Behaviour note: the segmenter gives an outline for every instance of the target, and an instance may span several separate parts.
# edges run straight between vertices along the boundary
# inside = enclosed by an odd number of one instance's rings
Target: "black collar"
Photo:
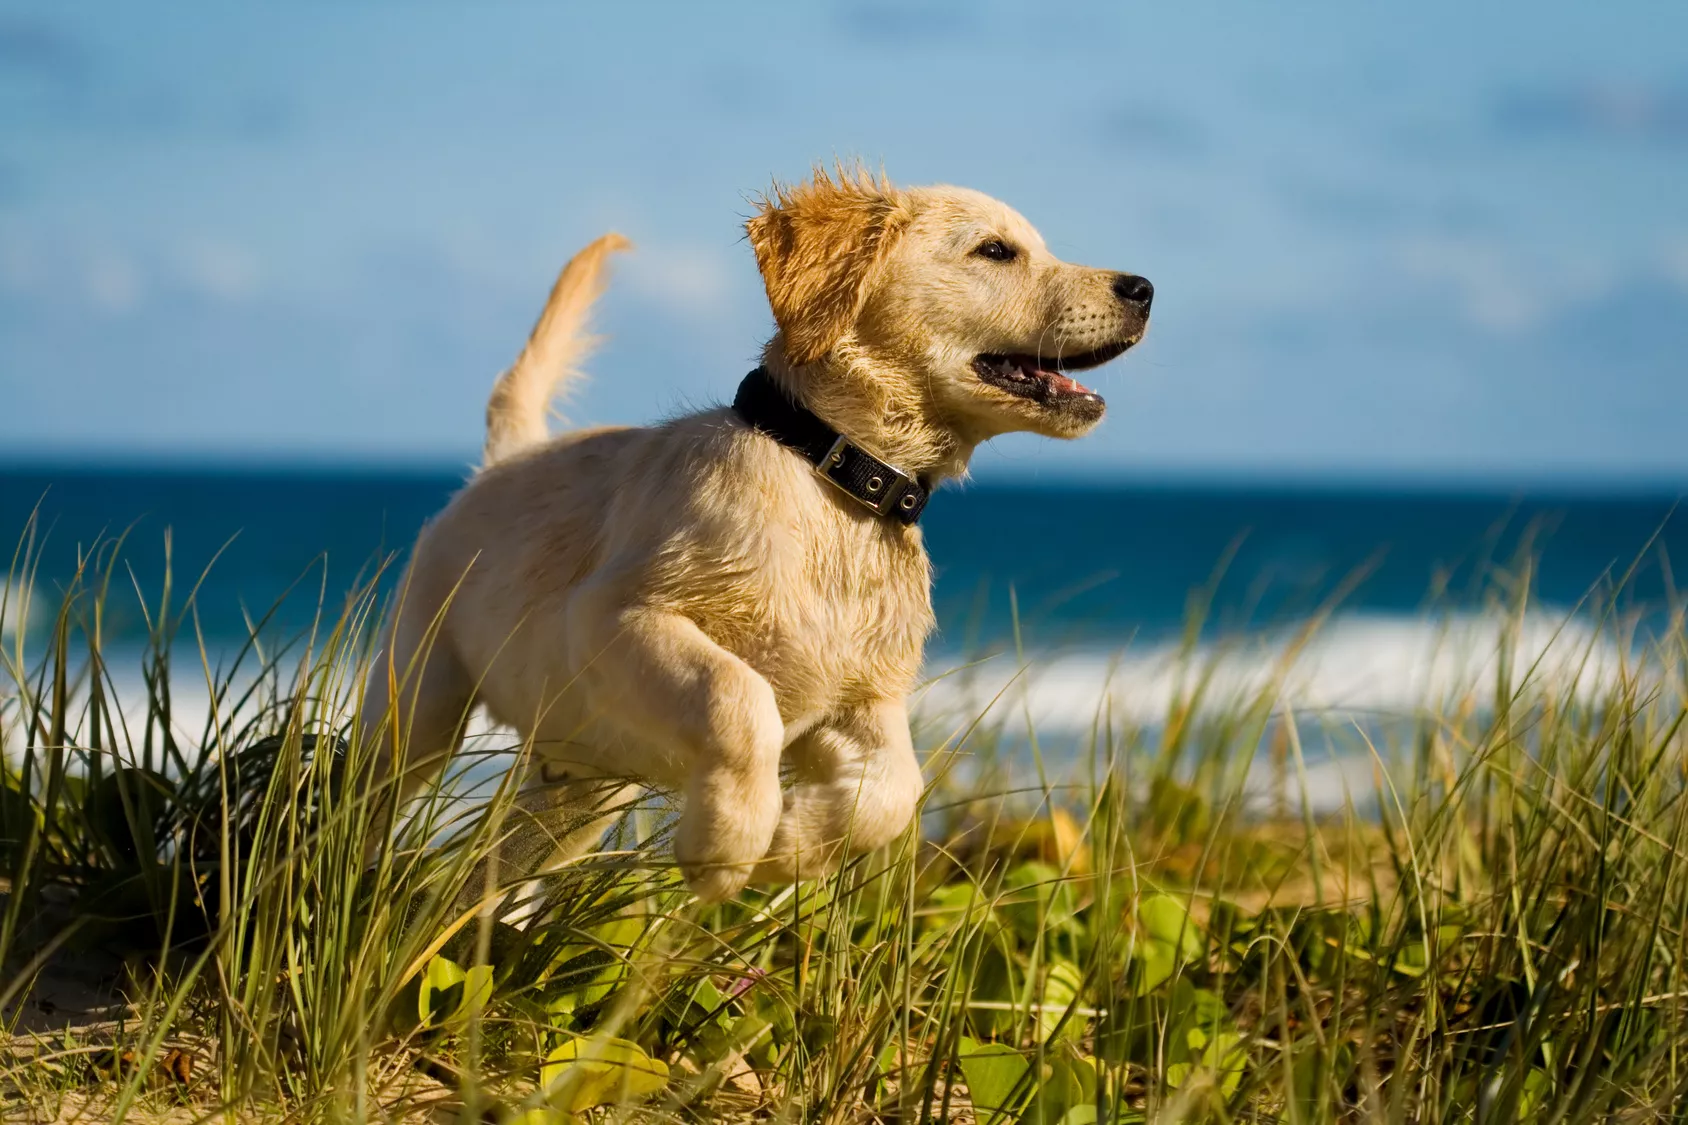
[[[820,475],[878,515],[906,524],[916,523],[930,495],[930,486],[920,479],[895,468],[848,440],[803,406],[793,401],[782,387],[771,378],[764,367],[751,371],[739,385],[732,409],[750,426],[803,455]]]

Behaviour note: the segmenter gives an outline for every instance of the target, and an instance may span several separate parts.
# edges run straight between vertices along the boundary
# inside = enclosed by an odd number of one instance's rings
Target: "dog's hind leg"
[[[914,815],[924,786],[912,745],[904,703],[887,700],[853,710],[804,734],[786,752],[797,774],[796,783],[785,792],[781,818],[766,856],[753,872],[756,883],[788,883],[832,874],[846,856],[882,847],[902,833]]]
[[[675,836],[675,856],[692,890],[706,900],[721,900],[741,890],[770,843],[781,811],[779,764],[785,728],[771,685],[748,664],[710,639],[693,621],[678,614],[642,607],[627,608],[617,589],[605,584],[580,587],[570,605],[570,653],[602,719],[665,751],[685,768],[684,807]]]
[[[370,859],[385,842],[388,813],[440,770],[461,743],[469,713],[474,704],[474,685],[445,644],[439,640],[418,613],[400,612],[384,649],[371,664],[360,711],[358,763],[369,803],[365,852]]]
[[[502,897],[514,883],[527,882],[514,897],[514,910],[501,916],[504,921],[521,923],[539,907],[541,888],[531,880],[557,870],[592,851],[608,831],[644,792],[643,787],[615,778],[577,775],[541,761],[529,764],[526,783],[514,799],[504,821],[502,837],[496,849],[478,863],[466,881],[460,903],[466,906],[490,896]]]

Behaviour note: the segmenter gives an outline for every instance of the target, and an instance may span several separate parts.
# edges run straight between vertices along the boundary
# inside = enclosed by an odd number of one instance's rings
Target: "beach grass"
[[[273,647],[260,617],[239,653],[215,653],[197,633],[193,586],[143,591],[126,585],[121,541],[90,549],[75,580],[43,600],[26,534],[0,596],[37,598],[0,658],[0,862],[6,882],[0,933],[0,1120],[39,1120],[1031,1122],[1186,1121],[1360,1122],[1682,1121],[1688,1099],[1688,736],[1681,614],[1582,606],[1549,660],[1508,641],[1533,613],[1526,580],[1496,586],[1497,647],[1475,675],[1407,715],[1296,715],[1285,704],[1295,644],[1246,692],[1219,693],[1193,642],[1164,715],[1145,724],[1098,706],[1087,735],[1057,750],[1005,693],[973,714],[918,711],[928,790],[920,822],[899,842],[826,880],[701,907],[672,870],[662,794],[627,810],[600,852],[535,881],[501,877],[499,861],[526,830],[502,766],[525,752],[512,738],[482,738],[503,757],[462,756],[443,781],[394,817],[368,798],[349,732],[379,610],[374,582],[345,598],[317,588],[318,627]],[[1313,736],[1370,758],[1370,785],[1332,808],[1305,792]],[[109,605],[144,606],[143,699],[124,694],[105,636]]]

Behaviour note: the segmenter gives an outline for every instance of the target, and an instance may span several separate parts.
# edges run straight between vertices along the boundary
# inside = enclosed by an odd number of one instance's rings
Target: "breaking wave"
[[[1099,717],[1140,726],[1159,724],[1178,708],[1215,711],[1247,705],[1267,695],[1275,707],[1307,716],[1367,714],[1404,717],[1453,707],[1475,692],[1490,700],[1501,687],[1512,695],[1527,687],[1589,699],[1616,682],[1628,656],[1621,646],[1584,619],[1541,612],[1518,618],[1479,614],[1419,617],[1357,615],[1334,618],[1306,637],[1289,631],[1236,642],[1207,642],[1189,647],[1172,642],[1117,651],[1066,651],[1028,657],[1023,666],[1006,656],[967,665],[953,658],[934,662],[936,675],[917,704],[925,714],[1009,717],[1040,732],[1089,730]]]
[[[19,585],[8,583],[4,578],[0,578],[0,642],[10,643],[21,634],[27,634],[39,615],[37,608],[25,595],[24,589]]]
[[[933,654],[933,678],[913,702],[913,713],[929,731],[956,730],[979,718],[1008,732],[1033,730],[1052,747],[1087,735],[1099,724],[1154,729],[1179,712],[1218,714],[1262,703],[1313,724],[1335,717],[1367,722],[1453,712],[1494,699],[1497,692],[1540,691],[1562,699],[1595,700],[1636,666],[1631,652],[1583,618],[1540,612],[1517,618],[1472,614],[1426,617],[1355,615],[1333,619],[1307,636],[1291,632],[1185,646],[1173,642],[1110,650],[1071,650],[1029,655],[1023,666],[1004,656],[968,664],[949,654]],[[1372,788],[1374,763],[1369,755],[1310,742],[1302,797],[1316,809],[1332,809]],[[194,664],[181,664],[172,682],[174,731],[183,745],[198,745],[214,705],[203,672]],[[119,709],[132,725],[145,716],[146,695],[138,653],[106,656]],[[470,727],[470,747],[488,757],[476,773],[501,772],[496,764],[518,740],[477,717]],[[1251,774],[1248,787],[1259,795],[1268,779]],[[18,719],[0,710],[0,722]]]

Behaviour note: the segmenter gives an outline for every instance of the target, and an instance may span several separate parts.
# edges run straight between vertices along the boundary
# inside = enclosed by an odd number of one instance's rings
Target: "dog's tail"
[[[584,331],[591,308],[604,289],[608,256],[632,246],[624,237],[612,231],[586,246],[563,268],[523,351],[496,383],[487,404],[487,431],[483,457],[483,468],[548,439],[547,411],[553,398],[581,376],[579,367],[598,342]]]

